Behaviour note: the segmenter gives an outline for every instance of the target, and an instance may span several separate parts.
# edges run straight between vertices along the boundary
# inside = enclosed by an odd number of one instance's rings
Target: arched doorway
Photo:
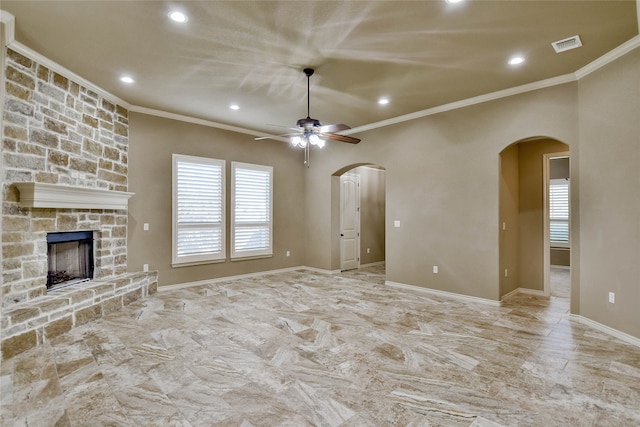
[[[332,236],[331,240],[332,254],[332,270],[338,270],[342,271],[382,264],[385,262],[385,224],[386,196],[385,189],[386,179],[384,167],[372,164],[354,164],[341,168],[332,175]]]
[[[524,292],[548,297],[552,292],[550,273],[552,269],[552,251],[570,251],[570,241],[567,234],[567,238],[563,245],[553,245],[550,238],[549,204],[550,174],[549,169],[550,159],[558,157],[569,158],[569,146],[555,139],[546,137],[535,137],[515,142],[500,152],[499,221],[499,259],[500,295],[501,299],[518,292]],[[569,287],[568,271],[562,285]],[[567,166],[566,177],[569,183],[569,172]],[[567,299],[570,293],[568,288],[566,294]],[[566,221],[568,231],[569,217]],[[571,265],[565,265],[568,270]]]

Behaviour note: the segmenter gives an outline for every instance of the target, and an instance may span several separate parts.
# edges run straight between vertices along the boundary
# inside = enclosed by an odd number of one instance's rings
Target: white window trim
[[[273,166],[268,166],[236,162],[231,162],[231,220],[230,231],[231,235],[230,242],[230,256],[232,260],[252,258],[261,258],[273,256]],[[235,180],[236,171],[238,168],[264,172],[268,172],[270,181],[269,192],[269,198],[270,202],[269,207],[269,247],[262,250],[236,252],[235,243],[236,219],[236,205],[235,201],[236,197],[236,178]],[[252,224],[243,224],[246,225],[266,225],[263,222]]]
[[[219,262],[223,262],[226,258],[226,162],[223,160],[192,156],[176,154],[172,154],[172,267],[178,267]],[[218,253],[202,255],[188,256],[178,257],[177,239],[179,226],[177,220],[177,166],[178,162],[186,162],[212,165],[221,167],[221,202],[222,210],[220,223],[213,227],[220,228],[222,243],[221,249]]]

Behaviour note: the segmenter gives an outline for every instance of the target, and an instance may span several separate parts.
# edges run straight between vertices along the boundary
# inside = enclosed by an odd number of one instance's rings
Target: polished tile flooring
[[[299,271],[165,291],[100,320],[82,326],[46,344],[1,363],[1,426],[446,426],[640,426],[640,349],[568,319],[569,299],[555,296],[547,299],[525,295],[514,297],[500,307],[385,286],[383,266],[335,275]]]

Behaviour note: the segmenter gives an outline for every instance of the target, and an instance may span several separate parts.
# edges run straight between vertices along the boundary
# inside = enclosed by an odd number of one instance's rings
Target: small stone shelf
[[[54,184],[27,182],[22,183],[13,183],[18,188],[20,195],[20,205],[24,207],[39,208],[97,209],[104,209],[123,210],[128,208],[128,200],[134,193],[83,187],[77,187]]]

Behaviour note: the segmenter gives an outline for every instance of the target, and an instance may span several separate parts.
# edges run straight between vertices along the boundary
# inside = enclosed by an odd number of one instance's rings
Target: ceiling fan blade
[[[331,133],[324,133],[320,135],[325,138],[337,141],[355,144],[359,143],[361,140],[357,138],[349,136],[342,135]]]
[[[321,126],[320,131],[322,133],[332,133],[339,132],[345,130],[351,129],[351,127],[345,124],[329,124],[331,125],[327,125]]]

